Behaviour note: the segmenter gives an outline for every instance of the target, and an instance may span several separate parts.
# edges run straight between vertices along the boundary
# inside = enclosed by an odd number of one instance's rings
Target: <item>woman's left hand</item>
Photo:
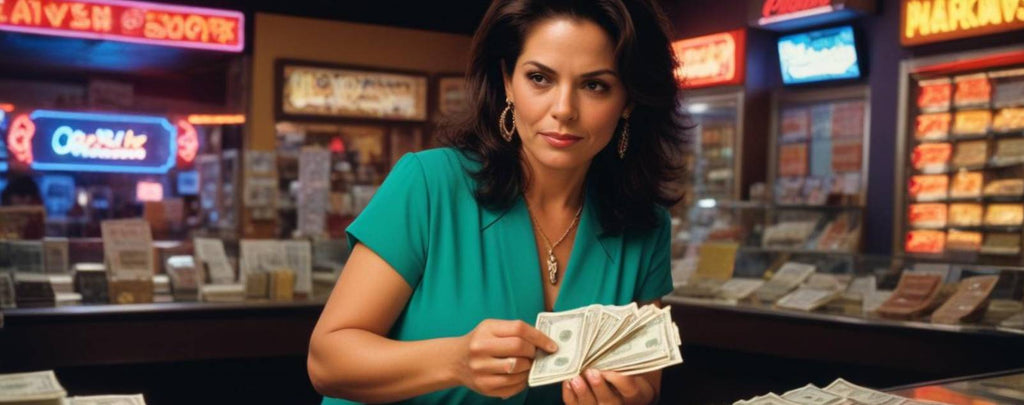
[[[569,405],[615,404],[632,405],[644,405],[653,402],[655,395],[654,389],[645,378],[638,376],[627,376],[611,371],[600,371],[591,369],[586,371],[581,375],[564,382],[562,392],[564,402]]]

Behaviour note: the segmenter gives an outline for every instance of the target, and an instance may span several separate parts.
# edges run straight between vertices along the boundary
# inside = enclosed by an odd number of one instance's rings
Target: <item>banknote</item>
[[[57,380],[54,371],[46,371],[6,374],[0,374],[0,404],[12,404],[29,403],[41,405],[61,405],[67,393]]]
[[[529,386],[537,386],[561,382],[579,375],[583,370],[592,368],[607,371],[617,371],[627,375],[638,374],[660,369],[683,361],[680,350],[681,340],[678,328],[672,321],[670,307],[658,308],[652,305],[640,307],[635,304],[619,306],[609,306],[593,305],[569,311],[538,314],[536,328],[557,342],[560,348],[554,353],[539,353],[532,366],[529,377]]]

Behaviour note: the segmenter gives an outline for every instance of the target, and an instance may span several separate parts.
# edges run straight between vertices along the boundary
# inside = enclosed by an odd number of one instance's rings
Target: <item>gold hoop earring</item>
[[[515,116],[512,103],[510,100],[506,100],[506,107],[502,112],[499,118],[499,129],[501,130],[502,136],[506,142],[511,142],[513,135],[515,131]],[[511,128],[506,127],[505,123],[510,112],[512,113]]]
[[[629,137],[629,122],[628,117],[623,117],[623,125],[618,146],[618,157],[623,160],[628,147]]]

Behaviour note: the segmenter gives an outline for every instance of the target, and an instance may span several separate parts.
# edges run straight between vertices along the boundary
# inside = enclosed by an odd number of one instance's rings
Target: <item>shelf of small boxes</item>
[[[906,231],[904,250],[907,254],[937,257],[952,257],[965,254],[975,254],[979,263],[1005,264],[1021,262],[1021,231],[1024,224],[1024,96],[1024,69],[1019,69],[922,79],[917,82],[916,115],[912,124],[911,138],[910,176],[907,180]]]
[[[766,280],[761,278],[735,277],[723,280],[696,274],[664,300],[669,303],[711,306],[765,315],[796,317],[824,321],[945,331],[1024,335],[1024,302],[1003,297],[993,298],[1000,276],[988,275],[968,277],[953,283],[945,283],[943,276],[934,273],[903,271],[894,290],[881,290],[876,275],[858,276],[818,272],[816,265],[787,261]]]

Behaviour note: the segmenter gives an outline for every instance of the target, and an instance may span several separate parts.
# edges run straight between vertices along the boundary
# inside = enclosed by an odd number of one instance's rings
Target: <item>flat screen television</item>
[[[862,75],[862,67],[853,27],[848,25],[781,36],[777,42],[783,84],[790,85],[829,81],[846,81],[860,79]]]

